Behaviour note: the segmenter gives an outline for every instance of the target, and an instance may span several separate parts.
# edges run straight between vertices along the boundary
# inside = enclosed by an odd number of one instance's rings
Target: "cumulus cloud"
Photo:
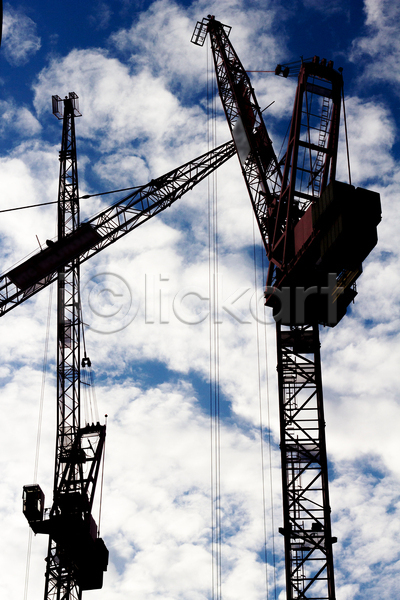
[[[36,23],[19,9],[17,10],[6,4],[4,12],[3,25],[2,51],[10,64],[14,66],[20,66],[26,64],[30,59],[41,47],[41,39],[37,35],[37,28]]]
[[[395,170],[395,162],[392,154],[392,150],[396,136],[396,124],[390,111],[385,104],[376,100],[366,100],[359,97],[351,97],[346,100],[346,113],[348,124],[348,132],[350,151],[351,174],[353,182],[358,186],[368,187],[374,181],[391,181]],[[339,149],[338,172],[338,178],[347,182],[347,164],[344,131],[342,129]]]
[[[37,135],[42,128],[40,123],[27,107],[21,107],[12,101],[0,101],[0,112],[1,118],[0,129],[4,135],[5,132],[17,132],[20,137],[29,137]]]
[[[398,93],[400,89],[400,77],[399,73],[400,59],[400,41],[398,33],[398,25],[400,17],[400,7],[398,3],[387,0],[364,0],[364,9],[366,16],[366,22],[367,34],[354,40],[351,57],[354,62],[368,61],[364,69],[364,81],[368,78],[378,81],[384,81],[391,84],[395,82]]]
[[[277,6],[271,2],[264,2],[261,8],[258,2],[230,2],[194,3],[184,12],[179,5],[168,0],[158,0],[150,6],[148,11],[141,13],[140,18],[129,28],[120,29],[109,38],[115,47],[129,57],[135,68],[147,68],[167,82],[168,86],[180,97],[183,90],[187,99],[202,93],[201,86],[205,85],[207,73],[206,67],[206,48],[201,48],[189,43],[197,20],[212,14],[235,30],[236,42],[243,64],[249,69],[275,67],[284,50],[281,42],[279,49],[274,29],[275,18],[278,12]],[[251,42],[254,36],[258,39],[257,50]],[[268,66],[263,62],[268,56]]]

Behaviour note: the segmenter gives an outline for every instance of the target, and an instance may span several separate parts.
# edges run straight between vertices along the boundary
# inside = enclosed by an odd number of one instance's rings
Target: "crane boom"
[[[202,46],[208,33],[210,37],[219,93],[238,156],[244,178],[266,251],[269,257],[272,231],[270,227],[271,217],[275,210],[280,191],[281,170],[263,119],[262,113],[249,78],[229,39],[230,27],[216,21],[214,17],[210,16],[197,24],[191,40],[194,44]]]
[[[71,260],[78,259],[81,264],[151,218],[166,209],[235,154],[235,150],[232,140],[167,173],[142,186],[82,224],[77,229],[55,242],[48,242],[49,247],[41,251],[0,277],[0,317],[56,280],[57,270]]]

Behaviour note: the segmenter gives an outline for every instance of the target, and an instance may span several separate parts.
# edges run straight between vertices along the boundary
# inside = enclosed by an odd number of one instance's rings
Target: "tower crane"
[[[34,533],[49,535],[49,539],[45,578],[45,600],[81,600],[83,590],[101,589],[108,562],[108,550],[99,535],[97,525],[92,514],[93,502],[105,444],[106,426],[99,423],[81,423],[80,406],[80,367],[88,364],[88,357],[84,356],[81,362],[80,341],[82,325],[79,286],[80,264],[96,254],[165,209],[235,154],[234,143],[229,142],[138,188],[84,223],[80,221],[75,125],[75,118],[80,116],[78,97],[73,91],[63,99],[53,95],[53,114],[63,122],[58,199],[58,236],[56,241],[48,240],[47,247],[8,272],[0,278],[0,316],[22,303],[48,285],[57,280],[57,425],[53,501],[50,509],[44,509],[45,496],[38,484],[26,485],[23,490],[23,511]]]
[[[381,218],[380,194],[336,181],[336,170],[341,102],[343,83],[341,70],[334,70],[332,61],[317,58],[301,62],[286,155],[278,161],[250,80],[229,39],[231,28],[209,15],[196,25],[191,41],[201,47],[209,35],[219,93],[269,262],[265,295],[266,305],[272,308],[276,323],[282,477],[283,527],[279,529],[284,538],[287,600],[311,598],[335,600],[332,544],[337,540],[332,536],[329,497],[319,333],[319,325],[336,326],[357,294],[354,284],[362,271],[362,264],[377,242],[377,227]],[[291,74],[291,67],[279,64],[274,72],[284,78]]]

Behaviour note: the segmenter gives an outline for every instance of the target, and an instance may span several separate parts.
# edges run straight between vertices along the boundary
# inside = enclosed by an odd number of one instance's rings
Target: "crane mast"
[[[209,34],[220,96],[269,261],[266,291],[266,305],[272,308],[276,322],[283,504],[283,526],[278,530],[284,535],[287,600],[311,598],[335,600],[332,544],[337,540],[332,535],[331,528],[319,335],[319,324],[336,326],[356,294],[354,283],[362,271],[361,264],[377,242],[376,228],[381,216],[379,194],[335,181],[342,83],[341,73],[333,69],[333,63],[317,57],[301,64],[287,151],[279,163],[273,150],[251,82],[229,39],[230,28],[209,15],[196,25],[191,41],[201,47]],[[291,71],[288,66],[278,65],[275,74],[287,77]]]
[[[71,476],[72,490],[64,485],[60,488],[66,466],[69,462],[77,437],[80,426],[80,327],[79,282],[79,264],[75,259],[58,270],[57,287],[57,422],[53,507],[50,515],[55,518],[61,508],[61,502],[70,500],[67,495],[80,492],[80,462],[71,465]],[[58,239],[63,240],[67,235],[76,231],[80,223],[77,161],[76,154],[75,117],[82,115],[78,112],[76,94],[71,94],[63,101],[57,96],[53,96],[53,114],[63,120],[62,141],[59,157],[60,165],[58,203]],[[57,560],[57,541],[50,534],[47,561],[45,599],[55,598],[59,590],[67,597],[80,599],[81,593],[71,569],[63,567]]]
[[[39,485],[24,486],[23,510],[34,532],[49,534],[49,539],[45,578],[44,600],[81,600],[82,590],[102,588],[103,575],[108,563],[108,551],[102,539],[98,537],[97,526],[92,515],[93,500],[105,441],[105,426],[98,423],[81,426],[80,403],[80,346],[81,314],[79,284],[79,258],[74,258],[58,268],[57,279],[57,422],[53,504],[47,515],[43,512],[44,496]],[[63,100],[53,95],[53,114],[63,121],[58,198],[58,238],[61,242],[78,230],[80,224],[78,182],[75,130],[75,117],[80,116],[77,95],[73,91]]]

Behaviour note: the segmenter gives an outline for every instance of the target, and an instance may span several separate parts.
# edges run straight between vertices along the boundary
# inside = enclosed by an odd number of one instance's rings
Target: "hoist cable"
[[[101,537],[100,534],[101,523],[102,505],[103,489],[104,479],[104,475],[105,453],[105,442],[103,447],[102,466],[102,472],[101,479],[100,492],[99,507],[99,511],[98,532],[98,537]],[[106,413],[105,418],[105,424],[107,427],[107,419],[108,415]]]
[[[80,197],[79,199],[88,199],[93,197],[106,195],[121,192],[129,191],[141,188],[142,186],[131,186],[133,187],[124,188],[100,193],[88,194]]]
[[[39,410],[38,423],[36,447],[33,482],[37,483],[38,466],[39,462],[40,447],[43,411],[44,398],[46,378],[47,371],[50,328],[51,317],[52,301],[53,286],[49,286],[49,296],[46,329],[45,345],[43,359],[41,388]]]
[[[138,189],[143,186],[134,186],[132,187],[124,188],[105,192],[90,194],[85,195],[78,198],[79,200],[84,199],[111,194]],[[51,201],[49,202],[39,203],[35,204],[18,207],[11,208],[7,209],[1,209],[0,212],[1,213],[27,209],[37,207],[55,204],[59,201]]]
[[[349,183],[351,186],[351,175],[350,162],[349,147],[348,138],[347,123],[345,105],[344,89],[343,80],[342,81],[342,87],[341,89],[342,93],[343,115],[344,119],[345,133],[346,146],[347,158],[348,171],[349,179]]]
[[[41,387],[39,407],[37,434],[35,458],[34,468],[33,483],[36,484],[37,480],[39,459],[42,424],[45,387],[48,359],[48,354],[51,316],[52,302],[52,294],[53,286],[49,286],[49,297],[46,330],[45,345],[43,358]],[[30,566],[32,545],[32,529],[29,528],[27,555],[24,591],[24,600],[27,600],[29,581]]]
[[[85,368],[80,371],[84,380],[82,382],[86,391],[84,407],[86,414],[86,422],[99,422],[99,417],[97,401],[95,390],[94,376],[90,361],[89,364],[85,364]],[[87,359],[87,354],[84,323],[83,318],[82,305],[80,302],[80,321],[84,354],[84,358]]]
[[[291,121],[289,121],[284,138],[283,139],[280,150],[279,151],[278,157],[278,161],[281,162],[283,157],[282,152],[284,146],[287,138],[288,136],[289,130],[291,126]]]
[[[209,297],[210,308],[209,327],[209,363],[210,397],[211,473],[211,529],[212,591],[211,595],[213,600],[220,600],[221,595],[222,553],[221,502],[221,485],[220,474],[221,468],[220,447],[221,443],[219,365],[219,337],[218,314],[218,244],[217,236],[218,228],[217,177],[214,171],[211,183],[208,179],[208,235]],[[209,52],[207,52],[207,137],[208,147],[214,147],[216,140],[216,95],[210,79]]]
[[[83,384],[83,388],[81,391],[85,390],[83,396],[84,394],[83,404],[84,412],[84,416],[86,424],[89,424],[91,411],[90,406],[90,382],[88,378],[88,374],[86,368],[83,367],[83,360],[80,366],[81,380],[81,384]],[[80,319],[81,336],[84,354],[84,359],[88,358],[87,357],[84,324],[83,318],[82,305],[79,301],[79,311]],[[82,393],[81,395],[81,401],[82,399]]]
[[[48,202],[30,205],[20,207],[16,207],[7,209],[4,209],[0,210],[0,213],[2,213],[20,210],[36,207],[38,207],[53,204],[57,204],[58,201],[50,201],[52,202]]]
[[[210,178],[207,178],[207,196],[208,218],[208,265],[209,287],[209,301],[210,305],[209,318],[209,392],[210,414],[210,492],[211,524],[211,599],[215,600],[215,541],[214,537],[215,533],[214,512],[214,473],[213,450],[214,446],[213,429],[214,414],[213,399],[213,391],[212,334],[212,282],[211,248],[212,246],[211,241],[212,237],[211,232],[211,201]],[[209,49],[207,48],[207,122],[207,139],[208,151],[211,147],[210,124],[210,84]]]
[[[31,556],[32,540],[33,536],[32,534],[33,532],[31,528],[29,528],[28,541],[27,557],[26,568],[25,577],[24,596],[24,600],[28,600],[27,599],[29,580],[30,562]]]
[[[262,401],[261,367],[260,346],[259,326],[258,303],[257,290],[258,286],[256,247],[255,222],[255,219],[253,215],[252,222],[253,244],[253,260],[254,282],[255,296],[256,300],[255,305],[256,335],[257,357],[258,388],[259,410],[259,422],[260,444],[261,466],[262,496],[264,540],[265,583],[266,593],[266,599],[268,600],[269,596],[268,579],[267,541],[267,528],[266,515],[267,509],[266,504],[265,481],[264,458],[264,437],[263,424]]]
[[[217,527],[218,541],[217,545],[218,551],[218,556],[219,598],[222,598],[222,530],[221,489],[221,431],[220,408],[220,348],[219,325],[219,258],[218,235],[218,171],[214,170],[212,179],[214,187],[213,195],[214,201],[214,240],[215,254],[214,311],[215,318],[214,323],[215,347],[215,392],[217,413],[216,434],[216,443],[217,451],[216,458],[217,462],[216,467],[218,485],[216,491],[218,501],[216,507],[218,520]],[[212,106],[213,110],[212,119],[213,133],[212,146],[217,147],[217,97],[215,81],[213,78],[214,83],[213,98],[213,102]]]
[[[274,508],[274,493],[273,478],[272,459],[271,428],[270,405],[269,369],[268,366],[268,346],[267,323],[264,319],[264,334],[265,356],[266,384],[267,412],[267,437],[269,461],[270,487],[271,521],[272,543],[273,574],[274,586],[274,598],[277,600],[276,562],[275,547],[275,531]],[[267,270],[264,251],[262,248],[261,254],[263,281],[265,281],[267,276]]]

